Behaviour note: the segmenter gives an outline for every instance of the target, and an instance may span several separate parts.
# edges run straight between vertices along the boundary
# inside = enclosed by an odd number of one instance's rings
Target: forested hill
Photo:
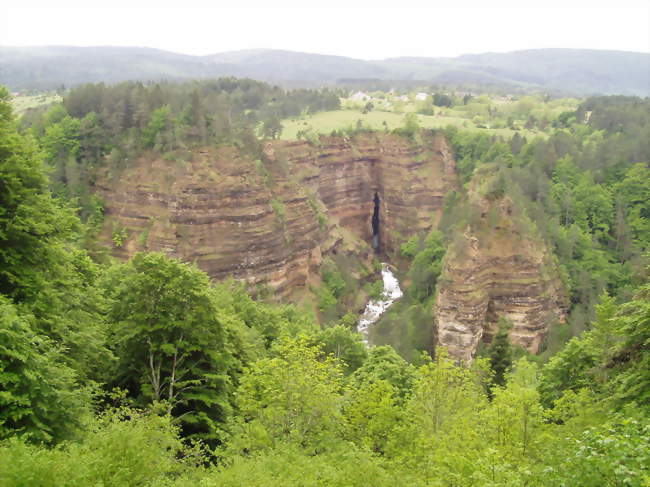
[[[364,80],[389,80],[393,82],[420,82],[461,86],[507,86],[511,88],[553,91],[578,94],[619,94],[650,95],[650,54],[616,51],[565,49],[545,49],[465,55],[454,58],[397,58],[374,61],[359,60],[347,57],[264,49],[229,52],[205,56],[194,56],[147,48],[127,47],[81,47],[49,46],[45,47],[0,47],[0,82],[14,89],[53,89],[63,84],[67,86],[88,82],[104,82],[111,83],[128,80],[176,80],[225,76],[249,77],[260,80],[308,85],[317,85]]]
[[[352,214],[331,215],[323,200],[343,199],[338,192],[325,198],[300,189],[298,177],[320,180],[322,185],[342,186],[277,150],[281,120],[306,112],[339,111],[336,90],[285,90],[252,80],[224,79],[191,83],[87,85],[70,90],[61,102],[14,117],[8,91],[0,86],[0,486],[217,487],[252,485],[263,487],[424,487],[648,487],[650,454],[650,288],[646,268],[650,237],[649,101],[633,97],[593,97],[547,121],[547,137],[501,136],[451,127],[436,134],[419,129],[415,113],[406,114],[403,127],[379,133],[355,125],[323,138],[310,133],[292,145],[313,161],[329,149],[326,141],[346,138],[352,154],[350,168],[364,169],[359,145],[390,139],[397,152],[421,159],[414,148],[429,141],[432,155],[447,152],[460,184],[446,194],[438,229],[410,237],[389,261],[408,266],[402,298],[391,309],[392,321],[372,325],[392,331],[369,349],[356,331],[357,315],[340,306],[379,264],[357,265],[348,245],[303,258],[321,269],[309,289],[323,321],[307,307],[278,302],[261,287],[250,287],[259,299],[253,300],[242,283],[213,281],[194,263],[184,263],[163,252],[147,247],[158,226],[186,246],[194,245],[185,229],[221,217],[214,209],[227,208],[219,234],[202,233],[202,243],[236,233],[244,237],[230,246],[248,261],[261,226],[270,222],[279,251],[261,254],[266,261],[288,260],[283,248],[300,244],[293,203],[304,201],[300,215],[314,224],[310,236],[332,227],[333,240],[352,240],[338,222]],[[499,306],[490,309],[501,314],[494,337],[469,363],[458,364],[431,334],[436,296],[464,278],[459,262],[479,263],[470,279],[480,282],[499,263],[509,289],[538,289],[545,296],[556,266],[570,302],[566,324],[554,323],[548,340],[562,346],[553,356],[531,355],[508,339],[512,322]],[[117,188],[128,180],[142,189],[143,199],[121,192],[133,206],[115,214],[97,191],[102,183]],[[404,188],[415,188],[405,173],[444,181],[445,172],[411,163],[404,172],[385,171]],[[512,259],[490,253],[480,261],[472,238],[493,248],[510,238],[518,250]],[[136,243],[143,250],[128,260],[113,260],[101,246],[102,230],[115,250]],[[360,189],[358,173],[344,173],[340,152],[326,162]],[[118,214],[143,223],[136,241],[130,227],[110,219]],[[208,210],[164,216],[164,206],[186,211],[185,200]],[[509,291],[504,295],[516,306],[541,302]],[[456,294],[481,299],[480,291],[458,286]],[[538,255],[543,242],[553,254],[547,265]],[[211,207],[206,186],[226,204]],[[240,194],[249,195],[252,206],[239,205]],[[404,224],[421,221],[405,213]],[[220,149],[227,157],[206,159]],[[415,206],[427,208],[421,192]],[[157,207],[159,211],[146,215],[144,206]]]

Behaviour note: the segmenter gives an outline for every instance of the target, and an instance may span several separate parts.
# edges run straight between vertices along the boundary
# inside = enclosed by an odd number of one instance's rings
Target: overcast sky
[[[555,47],[609,49],[650,52],[650,3],[646,0],[447,0],[443,1],[381,0],[322,0],[318,2],[279,0],[254,1],[142,0],[73,0],[41,1],[19,0],[0,0],[0,46],[57,45],[88,46],[92,45],[145,46],[198,55],[249,48],[273,48],[374,59],[399,56],[455,56],[460,54],[492,51],[501,52],[521,49]]]

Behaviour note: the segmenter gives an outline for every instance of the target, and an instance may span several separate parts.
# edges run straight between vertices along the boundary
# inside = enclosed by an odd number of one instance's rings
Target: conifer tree
[[[498,330],[493,339],[492,343],[489,348],[488,354],[490,361],[490,365],[494,373],[494,383],[500,386],[504,386],[507,373],[510,371],[513,363],[513,355],[512,346],[509,339],[509,332],[512,328],[512,324],[506,317],[500,317],[498,325]]]

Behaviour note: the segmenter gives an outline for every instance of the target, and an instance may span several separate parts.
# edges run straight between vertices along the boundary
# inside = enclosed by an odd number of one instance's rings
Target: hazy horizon
[[[584,50],[619,52],[635,54],[650,54],[650,51],[637,51],[617,49],[580,48],[562,47],[545,47],[522,49],[517,49],[498,51],[482,51],[464,52],[460,54],[452,56],[411,56],[407,54],[400,56],[381,58],[361,58],[337,54],[330,54],[326,53],[305,51],[290,49],[279,49],[263,47],[256,47],[223,51],[213,51],[206,54],[195,54],[174,50],[142,45],[81,45],[59,44],[44,44],[40,45],[26,45],[22,46],[6,45],[0,47],[13,48],[37,49],[42,48],[79,48],[84,49],[103,48],[146,49],[157,50],[174,54],[199,57],[229,53],[253,51],[280,51],[314,55],[344,57],[364,61],[380,61],[398,57],[403,58],[432,58],[443,59],[447,58],[452,59],[461,56],[468,55],[491,54],[504,54],[522,51],[549,50]]]
[[[79,0],[67,0],[54,7],[43,1],[22,2],[21,6],[0,5],[0,45],[15,47],[57,46],[80,47],[137,47],[158,49],[188,55],[204,55],[254,49],[273,49],[374,60],[398,57],[454,57],[465,54],[559,48],[605,50],[650,53],[650,6],[645,2],[633,0],[618,1],[616,8],[603,1],[528,2],[525,7],[511,0],[494,1],[488,6],[475,0],[456,2],[454,7],[422,7],[421,2],[405,1],[400,9],[387,2],[355,2],[353,8],[340,1],[330,1],[327,7],[306,7],[295,1],[284,1],[273,7],[258,1],[241,2],[239,7],[206,7],[204,1],[188,0],[180,8],[177,1],[113,1],[110,7],[100,2],[91,7]]]

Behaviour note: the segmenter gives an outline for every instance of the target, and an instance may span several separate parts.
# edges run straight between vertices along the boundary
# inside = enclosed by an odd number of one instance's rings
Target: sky
[[[430,0],[426,1],[402,0],[325,0],[318,2],[306,0],[227,1],[213,0],[102,0],[12,1],[2,0],[0,7],[0,46],[68,45],[75,46],[93,46],[104,45],[150,47],[188,54],[201,55],[240,49],[267,48],[340,55],[364,59],[378,59],[401,56],[454,56],[467,53],[504,52],[523,49],[555,47],[605,49],[650,52],[650,3],[646,0]]]

